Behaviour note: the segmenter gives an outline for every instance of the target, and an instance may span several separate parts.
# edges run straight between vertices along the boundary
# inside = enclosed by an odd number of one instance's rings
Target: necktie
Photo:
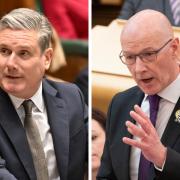
[[[178,25],[180,21],[180,0],[170,0],[170,4],[173,16],[175,26],[176,25]]]
[[[155,94],[156,95],[149,95],[148,98],[150,106],[150,119],[153,125],[155,126],[157,115],[158,110],[159,106],[160,97],[159,96]],[[148,176],[148,172],[150,168],[151,163],[144,157],[142,153],[141,152],[140,160],[139,169],[139,173],[138,180],[147,180]]]
[[[31,151],[33,159],[35,169],[37,178],[37,180],[48,180],[48,171],[46,163],[45,154],[43,148],[42,142],[40,136],[38,128],[35,121],[33,120],[32,115],[32,111],[33,103],[31,100],[28,100],[24,101],[22,105],[23,105],[25,112],[25,117],[24,126],[25,128],[28,141]]]

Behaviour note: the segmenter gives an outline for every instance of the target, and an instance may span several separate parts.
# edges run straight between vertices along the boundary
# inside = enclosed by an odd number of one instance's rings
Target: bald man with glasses
[[[101,165],[97,178],[99,180],[180,180],[180,67],[178,61],[177,53],[179,44],[179,39],[174,36],[172,27],[169,21],[162,13],[152,10],[143,10],[131,17],[127,22],[123,29],[120,37],[122,49],[119,56],[121,61],[127,66],[133,78],[136,82],[137,86],[123,92],[117,94],[113,99],[109,107],[106,134],[106,141],[101,161]]]

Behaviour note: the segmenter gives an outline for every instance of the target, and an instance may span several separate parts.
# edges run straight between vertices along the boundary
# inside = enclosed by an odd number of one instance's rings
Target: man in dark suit
[[[128,19],[132,16],[138,12],[142,10],[148,9],[152,9],[160,12],[167,16],[172,25],[176,26],[180,26],[180,22],[177,24],[175,24],[175,21],[174,21],[172,8],[170,2],[170,0],[125,0],[121,10],[120,13],[119,18],[122,19]]]
[[[174,37],[171,25],[166,17],[160,12],[152,10],[144,10],[131,17],[123,29],[121,35],[121,40],[122,50],[120,54],[121,61],[127,66],[138,86],[132,88],[124,92],[117,94],[113,99],[109,108],[106,133],[106,140],[100,168],[97,178],[99,180],[135,180],[139,179],[148,180],[180,180],[180,130],[180,68],[176,54],[179,44],[179,39]],[[150,100],[153,96],[159,99],[159,106],[155,124],[154,128],[151,116],[151,109],[156,107],[150,105]],[[145,178],[140,178],[145,169]],[[144,157],[144,165],[139,161]]]
[[[12,11],[0,19],[0,179],[37,180],[60,180],[83,180],[85,160],[87,153],[87,135],[85,123],[87,118],[87,108],[84,102],[83,96],[77,86],[69,83],[58,83],[43,78],[45,71],[49,68],[53,51],[50,44],[52,33],[51,27],[47,19],[38,13],[30,9],[20,8]],[[30,102],[31,107],[27,105]]]

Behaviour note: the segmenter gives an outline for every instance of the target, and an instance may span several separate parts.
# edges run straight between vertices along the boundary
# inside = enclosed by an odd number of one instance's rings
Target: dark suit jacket
[[[172,25],[174,25],[174,21],[173,16],[171,9],[171,7],[169,3],[169,0],[125,0],[122,8],[120,12],[119,18],[124,19],[128,19],[133,15],[138,12],[145,9],[151,9],[159,11],[166,15],[169,20],[170,21]],[[176,26],[180,26],[180,22],[179,24]]]
[[[53,140],[57,164],[61,180],[83,180],[84,172],[84,167],[87,150],[87,137],[85,123],[84,123],[87,116],[87,108],[83,100],[83,96],[79,90],[76,86],[69,83],[57,83],[47,80],[43,80],[43,97],[44,97],[47,110],[48,118]],[[25,131],[13,105],[7,94],[0,88],[0,156],[5,160],[6,164],[6,169],[12,174],[19,180],[35,180],[36,176],[32,158],[29,145],[26,136]]]
[[[117,94],[113,99],[111,104],[109,108],[107,124],[106,135],[106,140],[103,154],[101,164],[98,175],[97,180],[130,180],[129,169],[130,152],[131,148],[130,146],[123,143],[121,139],[125,136],[128,137],[132,137],[128,132],[124,122],[127,120],[134,122],[130,116],[129,113],[133,108],[134,105],[137,104],[141,105],[144,95],[142,91],[138,87],[134,87],[124,92]],[[157,171],[152,165],[150,172],[148,180],[180,180],[180,123],[174,122],[175,114],[174,110],[170,119],[164,132],[161,140],[164,145],[168,147],[166,163],[162,172]],[[178,109],[180,109],[180,101],[179,105]]]
[[[76,79],[74,83],[79,87],[83,94],[85,99],[86,104],[88,104],[88,67],[87,67],[83,69],[79,74]]]
[[[10,173],[9,172],[6,168],[5,160],[0,157],[0,179],[3,180],[18,180],[14,177],[15,176]]]

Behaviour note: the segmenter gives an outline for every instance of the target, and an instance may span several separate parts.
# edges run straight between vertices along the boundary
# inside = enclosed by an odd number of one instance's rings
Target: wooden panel
[[[131,77],[123,76],[112,74],[105,73],[92,71],[92,94],[93,92],[92,99],[92,106],[100,109],[104,112],[106,113],[110,102],[113,96],[118,92],[122,91],[131,87],[135,85],[135,83],[133,79]]]
[[[92,31],[92,44],[93,42],[92,49],[92,59],[93,61],[92,66],[92,70],[95,71],[113,74],[121,75],[130,76],[130,74],[126,66],[121,62],[119,58],[119,54],[121,50],[120,39],[120,34],[125,21],[114,20],[109,26],[95,26]]]
[[[123,0],[100,0],[101,5],[102,4],[105,4],[108,5],[106,4],[111,5],[121,5],[123,2]]]
[[[92,31],[92,44],[93,42],[92,51],[92,62],[93,60],[92,67],[92,105],[100,109],[106,113],[110,102],[113,96],[118,92],[122,91],[131,87],[135,85],[135,83],[130,74],[126,66],[122,64],[118,56],[121,50],[120,40],[120,36],[121,30],[125,22],[125,21],[114,20],[109,26],[95,26]]]
[[[12,10],[13,9],[23,7],[32,8],[30,9],[35,9],[35,0],[0,0],[0,17],[1,17],[5,14]]]
[[[80,72],[82,70],[86,67],[88,66],[88,62],[87,57],[85,57],[78,55],[67,55],[66,58],[67,65],[63,67],[61,67],[58,71],[51,73],[53,72],[46,72],[46,74],[52,76],[52,77],[61,79],[65,81],[72,82],[74,82],[77,76]]]

